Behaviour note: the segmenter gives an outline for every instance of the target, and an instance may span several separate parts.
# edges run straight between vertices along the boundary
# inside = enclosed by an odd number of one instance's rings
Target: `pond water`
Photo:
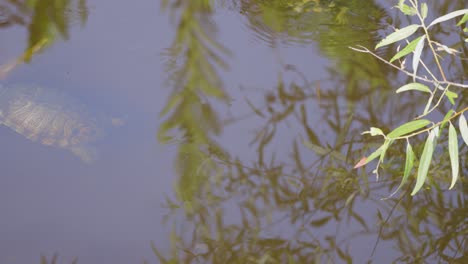
[[[0,132],[0,263],[166,263],[241,263],[468,263],[467,184],[467,147],[460,148],[460,182],[448,192],[450,161],[441,150],[438,164],[431,170],[434,180],[416,196],[410,196],[414,179],[393,197],[388,198],[400,183],[404,167],[404,144],[393,145],[377,180],[372,171],[376,165],[372,162],[365,168],[353,169],[355,164],[383,143],[360,133],[372,126],[388,131],[420,114],[427,99],[415,93],[400,96],[393,92],[409,79],[371,56],[351,50],[349,46],[361,45],[372,48],[395,27],[409,23],[391,7],[398,1],[271,1],[240,0],[140,1],[136,4],[118,0],[83,1],[37,1],[1,1],[0,58],[1,84],[6,87],[40,86],[48,96],[12,94],[6,101],[0,96],[1,123]],[[429,5],[430,19],[463,7],[462,3],[438,1]],[[467,72],[464,64],[459,65],[459,73],[446,64],[453,80],[463,82]],[[34,136],[24,120],[48,122]],[[98,127],[103,131],[98,138],[87,137],[85,125]],[[75,152],[75,146],[93,147],[93,158]],[[378,54],[389,59],[397,47],[389,46]],[[421,136],[412,143],[416,151],[421,151],[424,141]],[[443,118],[447,106],[430,117]],[[460,94],[458,105],[466,105],[466,94]],[[20,123],[17,115],[30,112]],[[63,140],[59,143],[55,129],[59,129]],[[79,132],[85,133],[81,139],[71,140]]]

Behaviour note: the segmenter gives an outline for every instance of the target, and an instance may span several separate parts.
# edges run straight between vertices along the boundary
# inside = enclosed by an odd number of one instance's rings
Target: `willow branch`
[[[350,47],[349,48],[355,51],[365,53],[371,54],[374,57],[388,65],[411,77],[415,76],[415,79],[436,85],[438,85],[442,84],[454,86],[462,88],[468,88],[468,84],[464,84],[447,81],[435,81],[422,77],[418,76],[413,73],[407,71],[389,62],[383,58],[366,48],[366,47],[358,45],[358,48]]]

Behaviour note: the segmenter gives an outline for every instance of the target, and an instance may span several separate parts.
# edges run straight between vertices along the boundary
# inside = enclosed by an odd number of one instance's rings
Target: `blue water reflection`
[[[229,171],[229,164],[213,150],[212,156],[200,158],[194,175],[206,168],[211,170],[212,159],[225,166],[217,177],[207,179],[220,188],[201,194],[208,196],[218,192],[228,198],[220,202],[208,199],[202,201],[200,208],[191,200],[197,193],[181,193],[180,189],[192,190],[190,183],[177,185],[183,167],[191,161],[190,152],[185,153],[186,162],[175,163],[181,148],[191,148],[190,133],[172,139],[165,145],[158,142],[157,133],[167,116],[159,117],[174,87],[168,85],[167,50],[175,36],[175,25],[171,25],[167,13],[161,13],[158,1],[143,0],[133,5],[127,1],[89,1],[89,14],[85,27],[72,23],[68,41],[58,40],[34,56],[29,64],[21,64],[8,73],[5,84],[28,83],[59,90],[86,104],[92,113],[100,111],[126,120],[122,126],[106,130],[105,136],[96,143],[100,158],[87,165],[69,151],[29,140],[5,126],[0,126],[0,263],[39,263],[41,255],[52,256],[56,251],[65,263],[70,263],[76,255],[80,263],[158,263],[150,245],[152,240],[159,251],[169,256],[172,248],[170,232],[173,224],[181,237],[190,239],[192,234],[204,234],[203,217],[214,219],[218,204],[223,210],[222,227],[243,226],[240,210],[255,193],[259,196],[249,206],[263,209],[257,218],[263,230],[242,230],[251,241],[260,238],[274,246],[288,244],[282,240],[307,239],[304,230],[311,229],[320,243],[352,237],[350,253],[359,264],[368,258],[376,240],[380,208],[389,209],[393,204],[379,201],[396,181],[363,183],[360,179],[368,175],[351,169],[354,157],[347,157],[348,153],[364,147],[363,140],[349,136],[368,128],[370,120],[393,127],[416,111],[418,98],[411,97],[413,104],[400,110],[398,115],[388,114],[397,102],[389,83],[398,80],[397,75],[370,59],[356,59],[356,64],[346,63],[360,56],[338,47],[343,40],[365,31],[359,28],[342,34],[329,28],[346,28],[346,19],[332,26],[314,24],[328,20],[331,14],[324,12],[306,16],[292,32],[260,14],[248,17],[252,1],[218,1],[213,18],[219,30],[215,38],[233,53],[226,55],[229,71],[218,71],[229,99],[220,103],[203,94],[194,104],[194,110],[214,110],[224,123],[212,137],[232,156],[243,162],[241,169],[256,171],[247,179],[240,179],[241,173]],[[13,26],[1,30],[2,45],[0,64],[9,62],[27,50],[28,33],[25,27]],[[279,83],[288,89],[299,83],[309,99],[290,103],[298,110],[302,104],[308,117],[296,115],[281,124],[268,119],[288,106],[279,95]],[[303,139],[320,141],[322,149],[335,147],[337,151],[324,158],[302,144]],[[212,251],[209,241],[193,241],[193,252],[178,248],[185,255],[206,255]],[[390,242],[382,241],[373,259],[393,259],[397,250],[389,248]],[[316,164],[301,170],[293,166],[293,139],[300,144],[297,149],[306,164]],[[273,141],[262,145],[252,139],[265,127],[276,132]],[[179,210],[165,224],[163,219],[168,213],[166,196],[178,201]],[[382,29],[376,26],[369,38],[361,40],[371,45]],[[266,118],[254,114],[247,100],[255,106],[261,106]],[[266,28],[265,20],[276,26],[279,32]],[[350,221],[338,221],[343,215],[352,216]],[[258,169],[259,153],[266,153]],[[364,229],[369,232],[359,237],[354,235]],[[375,14],[384,16],[381,8],[375,8]],[[303,130],[306,123],[313,128],[312,132]],[[322,181],[329,175],[334,175],[334,181]],[[276,201],[291,197],[291,203]],[[317,189],[321,183],[330,189]],[[304,218],[292,214],[303,212]],[[291,211],[291,206],[304,207]],[[268,168],[269,161],[277,167]],[[263,198],[272,204],[259,202]]]
[[[70,262],[73,256],[79,256],[79,263],[140,263],[145,259],[154,259],[149,248],[150,241],[166,237],[167,233],[161,226],[163,194],[172,188],[172,151],[170,146],[161,146],[156,142],[155,132],[159,122],[157,117],[168,92],[162,85],[164,79],[158,52],[167,46],[172,34],[165,15],[159,15],[159,4],[152,1],[142,1],[137,5],[130,5],[125,1],[101,1],[90,3],[90,17],[85,27],[73,26],[70,33],[70,41],[57,41],[43,53],[36,56],[30,64],[21,65],[11,72],[7,79],[8,83],[30,83],[61,90],[78,98],[92,108],[105,110],[126,117],[125,125],[108,133],[99,144],[100,158],[92,164],[85,164],[69,152],[28,140],[3,125],[0,129],[1,147],[0,154],[1,177],[0,190],[0,263],[39,263],[41,254],[51,256],[55,252]],[[22,27],[13,27],[0,32],[3,45],[1,59],[3,64],[23,53],[27,32]]]

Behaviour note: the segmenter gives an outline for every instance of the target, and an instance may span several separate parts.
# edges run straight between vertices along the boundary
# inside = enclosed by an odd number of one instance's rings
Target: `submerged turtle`
[[[122,120],[107,118],[100,114],[92,115],[85,106],[64,93],[56,90],[48,89],[33,85],[21,86],[5,86],[0,83],[0,123],[3,124],[29,139],[36,142],[69,150],[80,158],[84,162],[89,163],[97,159],[97,150],[91,145],[103,136],[104,128],[109,125],[122,125]]]

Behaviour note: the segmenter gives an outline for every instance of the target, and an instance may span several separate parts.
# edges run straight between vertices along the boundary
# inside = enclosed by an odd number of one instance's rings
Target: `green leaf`
[[[380,162],[383,163],[386,152],[388,148],[393,141],[391,140],[385,140],[384,144],[382,146],[382,152],[380,156]]]
[[[396,6],[399,10],[400,8],[400,11],[406,15],[407,15],[411,16],[416,14],[417,12],[418,11],[414,8],[402,3],[400,3]]]
[[[450,123],[449,130],[449,137],[448,142],[449,152],[452,169],[452,180],[449,189],[453,188],[458,178],[459,168],[459,162],[458,145],[457,134],[455,129],[453,125]]]
[[[412,64],[414,73],[413,77],[413,81],[415,81],[415,77],[416,77],[421,54],[424,47],[425,39],[426,36],[423,36],[419,41],[417,44],[414,52]]]
[[[389,35],[376,45],[375,49],[377,49],[380,47],[388,45],[406,38],[412,35],[421,26],[419,25],[413,24],[398,30]]]
[[[467,14],[468,13],[468,9],[461,9],[463,10],[458,10],[445,15],[438,18],[433,21],[427,28],[429,28],[436,24],[449,20],[458,16]]]
[[[400,184],[396,190],[396,191],[391,194],[388,198],[392,197],[395,194],[400,190],[402,186],[406,183],[414,164],[414,153],[411,146],[409,142],[407,143],[406,152],[406,159],[405,163],[404,174]]]
[[[418,119],[420,120],[411,121],[402,125],[395,129],[387,135],[387,137],[392,138],[396,138],[403,135],[407,134],[422,128],[426,126],[431,123],[431,121],[424,119]]]
[[[424,20],[427,16],[428,10],[427,4],[426,3],[422,3],[421,6],[421,15]]]
[[[425,115],[427,114],[429,110],[431,105],[434,98],[434,94],[431,94],[428,100],[424,109],[423,114]]]
[[[445,126],[447,122],[452,116],[455,112],[452,108],[451,110],[449,110],[442,121],[442,122],[440,126],[441,131]]]
[[[398,93],[411,90],[416,90],[424,92],[431,93],[431,90],[425,85],[418,83],[410,83],[403,86],[396,90],[396,93]]]
[[[429,134],[428,138],[427,139],[421,156],[419,165],[418,169],[418,173],[416,181],[416,184],[410,196],[414,196],[422,187],[426,179],[429,168],[434,150],[434,141],[436,134],[436,133],[433,129]]]
[[[390,61],[391,62],[392,62],[398,59],[407,55],[412,52],[413,52],[416,47],[417,43],[418,43],[422,36],[419,37],[413,40],[404,48],[396,54],[394,55]]]
[[[363,157],[354,167],[354,169],[358,168],[365,165],[376,158],[380,156],[383,150],[383,145],[380,147],[375,151],[367,157]]]
[[[445,95],[451,103],[453,106],[455,103],[454,99],[457,98],[458,98],[458,94],[454,92],[447,90],[445,94]]]
[[[460,26],[467,21],[468,21],[468,13],[466,14],[462,17],[462,18],[457,24],[457,26]]]
[[[459,126],[461,135],[466,145],[468,146],[468,127],[467,122],[465,118],[463,113],[462,113],[459,119]]]
[[[380,129],[379,128],[371,127],[369,131],[364,131],[366,132],[361,133],[362,135],[366,134],[370,134],[371,136],[384,135],[383,131]]]

